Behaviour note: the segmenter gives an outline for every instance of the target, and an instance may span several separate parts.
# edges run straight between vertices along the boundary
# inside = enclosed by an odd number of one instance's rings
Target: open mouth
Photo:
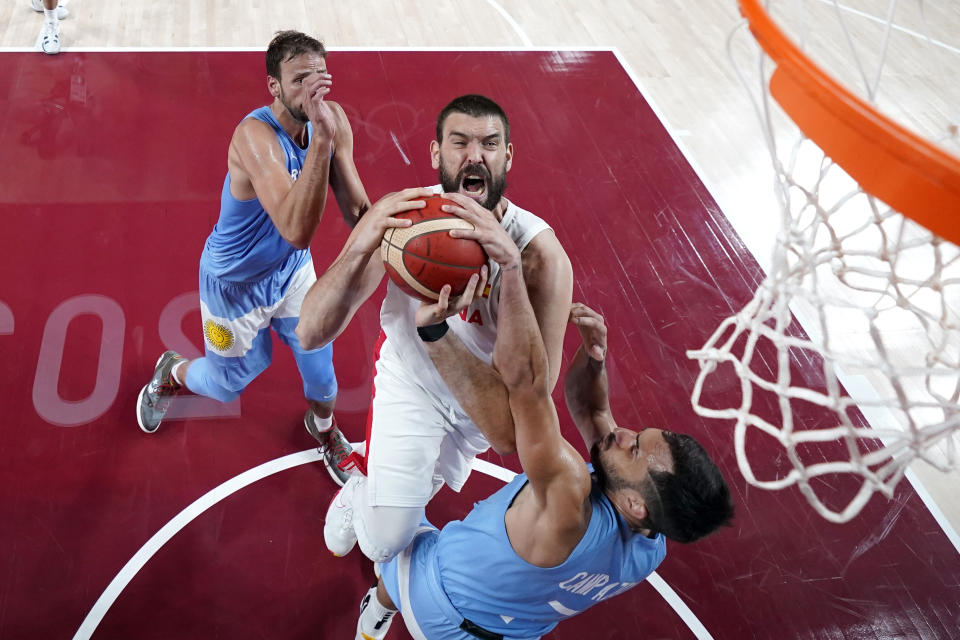
[[[482,198],[487,189],[487,181],[485,176],[474,173],[464,175],[461,181],[460,190],[463,194],[476,199]]]

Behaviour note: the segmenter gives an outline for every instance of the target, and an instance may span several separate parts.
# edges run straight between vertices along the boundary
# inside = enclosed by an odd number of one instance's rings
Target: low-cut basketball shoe
[[[57,6],[56,13],[57,18],[61,20],[65,18],[69,15],[69,11],[66,6],[66,2],[62,1]],[[31,7],[34,11],[42,13],[44,12],[44,8],[42,0],[31,0]]]
[[[330,476],[338,486],[343,487],[351,475],[349,471],[349,460],[353,450],[351,446],[337,426],[335,419],[330,429],[321,432],[316,422],[317,416],[312,410],[308,410],[304,417],[304,424],[309,434],[316,439],[320,446],[319,448],[323,455],[324,464]]]
[[[381,615],[376,615],[375,611],[384,607],[378,607],[376,602],[377,585],[373,585],[363,596],[360,606],[360,612],[355,640],[380,640],[384,638],[397,611],[387,610],[383,611]]]
[[[333,497],[327,511],[323,531],[325,544],[330,552],[337,557],[342,557],[351,551],[356,544],[357,538],[353,523],[353,496],[361,480],[361,476],[355,475],[349,478],[345,484]]]
[[[60,53],[60,36],[59,23],[45,21],[39,36],[39,44],[41,51],[48,55],[54,55]]]
[[[149,383],[143,387],[138,397],[137,404],[137,417],[140,428],[147,433],[153,433],[159,427],[173,397],[179,393],[181,386],[175,382],[172,376],[172,370],[175,365],[185,360],[182,356],[171,350],[162,354],[156,363],[154,375]]]

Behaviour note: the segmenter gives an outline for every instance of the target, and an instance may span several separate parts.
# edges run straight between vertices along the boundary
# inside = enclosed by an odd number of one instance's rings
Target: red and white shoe
[[[351,474],[351,469],[356,466],[354,462],[356,458],[353,449],[338,427],[335,418],[332,425],[327,430],[321,431],[317,421],[317,415],[311,410],[307,410],[304,417],[304,425],[309,434],[316,439],[323,457],[324,464],[330,476],[338,486],[344,486]]]

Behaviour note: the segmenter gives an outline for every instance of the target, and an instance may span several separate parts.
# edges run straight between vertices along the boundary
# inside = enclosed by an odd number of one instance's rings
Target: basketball
[[[471,276],[487,263],[488,257],[480,244],[473,240],[453,238],[448,232],[454,229],[472,229],[473,225],[455,215],[441,211],[442,204],[455,204],[435,194],[424,199],[427,204],[424,208],[397,214],[395,218],[412,220],[411,227],[387,229],[381,244],[381,255],[387,273],[393,282],[408,295],[427,302],[437,301],[442,286],[449,284],[452,288],[451,297],[458,296],[464,291]]]

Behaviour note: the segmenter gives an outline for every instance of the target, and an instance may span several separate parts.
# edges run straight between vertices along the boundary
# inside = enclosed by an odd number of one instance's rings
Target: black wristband
[[[434,342],[439,340],[447,333],[449,326],[445,320],[437,324],[420,327],[417,327],[417,333],[421,340],[425,342]]]

